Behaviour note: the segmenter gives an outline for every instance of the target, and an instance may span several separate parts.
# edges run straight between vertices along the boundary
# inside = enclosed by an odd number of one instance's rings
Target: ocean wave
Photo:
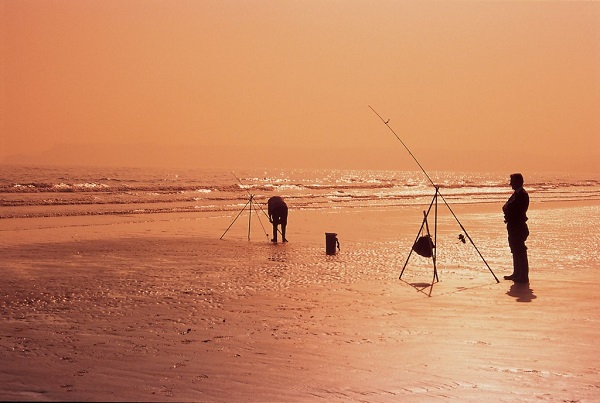
[[[159,170],[119,169],[101,173],[102,169],[67,168],[50,170],[29,168],[4,170],[0,166],[0,218],[40,216],[120,214],[148,214],[168,212],[232,211],[241,209],[252,195],[255,202],[266,204],[267,199],[274,194],[283,196],[291,207],[297,209],[327,208],[344,206],[349,208],[406,205],[428,203],[436,189],[418,172],[368,171],[335,171],[304,170],[284,171],[259,175],[248,173],[239,179],[223,171],[188,171],[176,173]],[[454,203],[488,203],[505,201],[512,192],[504,175],[486,173],[472,174],[439,172],[434,176],[442,194]],[[558,200],[600,200],[600,178],[588,177],[539,175],[531,177],[526,186],[533,200],[541,201]]]

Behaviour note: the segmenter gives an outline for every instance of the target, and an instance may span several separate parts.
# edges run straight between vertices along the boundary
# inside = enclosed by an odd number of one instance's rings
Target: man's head
[[[523,177],[521,173],[515,173],[511,175],[510,176],[510,184],[512,188],[512,189],[516,190],[522,187],[524,183],[524,181]]]

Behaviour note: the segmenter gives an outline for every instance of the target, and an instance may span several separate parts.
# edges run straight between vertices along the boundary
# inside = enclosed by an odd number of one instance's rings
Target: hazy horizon
[[[50,166],[65,166],[130,167],[148,168],[159,167],[171,168],[226,169],[254,168],[291,169],[338,169],[421,170],[417,164],[398,141],[398,145],[387,149],[375,148],[350,149],[338,146],[334,150],[323,148],[295,147],[294,149],[245,146],[201,146],[179,145],[161,146],[144,143],[136,144],[136,158],[131,157],[132,145],[122,145],[118,146],[102,144],[85,145],[77,144],[59,144],[38,155],[16,155],[4,157],[0,164],[5,165]],[[453,151],[455,159],[440,158],[446,151],[438,149],[434,150],[421,146],[410,149],[426,171],[475,171],[479,172],[498,171],[513,172],[518,171],[599,173],[585,161],[578,161],[575,157],[568,162],[552,156],[546,156],[545,167],[526,162],[533,158],[525,152],[517,155],[508,155],[502,159],[502,163],[492,166],[488,164],[489,156],[471,151]]]
[[[225,1],[56,1],[0,1],[0,163],[51,165],[99,165],[225,167],[417,169],[415,162],[368,106],[372,106],[386,119],[426,169],[446,170],[565,171],[600,173],[600,2],[485,2],[355,1],[302,2],[263,0],[251,2]]]

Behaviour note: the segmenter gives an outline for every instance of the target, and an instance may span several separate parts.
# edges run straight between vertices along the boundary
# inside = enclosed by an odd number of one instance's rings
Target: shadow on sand
[[[421,293],[429,297],[431,297],[431,293],[433,289],[433,284],[429,283],[422,282],[418,283],[415,282],[411,283],[406,281],[402,279],[399,280],[401,281],[415,289],[416,291]],[[427,289],[429,289],[429,292],[426,292]]]
[[[537,298],[533,291],[530,287],[530,283],[514,283],[507,292],[506,294],[512,297],[515,297],[517,302],[532,302],[532,300]]]

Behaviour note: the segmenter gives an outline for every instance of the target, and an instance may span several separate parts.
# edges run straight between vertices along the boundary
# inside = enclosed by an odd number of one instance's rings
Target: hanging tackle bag
[[[434,245],[430,235],[425,235],[419,237],[413,246],[413,250],[418,254],[424,257],[433,257],[433,251]]]

